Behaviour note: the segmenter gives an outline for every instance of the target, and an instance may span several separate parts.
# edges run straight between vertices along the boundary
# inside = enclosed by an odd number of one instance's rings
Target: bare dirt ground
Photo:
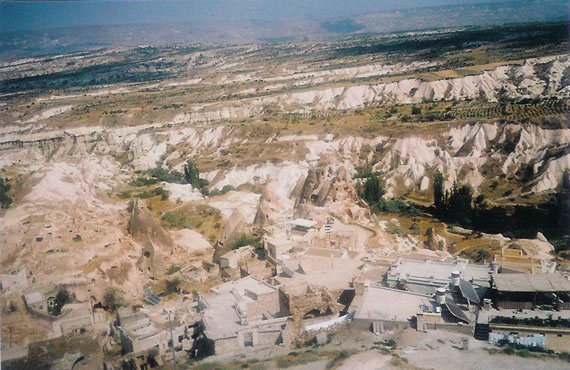
[[[496,354],[491,354],[484,349],[492,347],[489,343],[476,340],[469,336],[442,331],[432,331],[424,333],[409,329],[398,335],[396,340],[400,349],[396,351],[412,365],[418,368],[433,369],[476,369],[481,370],[490,369],[568,369],[570,365],[568,363],[556,360],[546,360]],[[469,339],[469,350],[465,351],[461,349],[463,337]]]
[[[363,350],[341,362],[338,368],[348,370],[367,369],[470,369],[476,370],[507,369],[527,370],[536,369],[569,369],[569,363],[552,359],[547,360],[504,355],[500,354],[491,354],[484,348],[494,348],[490,344],[476,340],[471,336],[443,331],[418,332],[412,329],[407,329],[400,331],[389,332],[376,336],[368,332],[362,332],[352,329],[347,329],[336,333],[330,343],[322,347],[322,351],[328,351],[344,349]],[[393,351],[394,355],[383,353],[373,348],[374,344],[389,339],[394,339],[398,347]],[[304,369],[326,369],[328,362],[324,361],[318,361],[305,365]],[[463,338],[469,339],[469,351],[461,350]]]

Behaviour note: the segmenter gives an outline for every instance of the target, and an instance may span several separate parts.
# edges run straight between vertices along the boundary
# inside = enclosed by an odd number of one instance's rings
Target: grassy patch
[[[209,206],[200,204],[188,204],[173,210],[165,212],[162,217],[163,222],[168,226],[172,228],[183,229],[192,229],[197,231],[206,237],[211,242],[216,240],[222,228],[222,218],[221,213],[219,210]]]
[[[167,270],[167,275],[171,275],[177,272],[181,269],[181,266],[179,265],[171,264]]]
[[[554,351],[538,347],[526,347],[526,346],[509,343],[503,346],[504,347],[485,349],[488,353],[493,354],[503,354],[511,356],[517,356],[525,358],[541,358],[558,359],[564,361],[570,361],[570,353],[566,352],[554,352]]]
[[[126,199],[131,198],[132,194],[131,191],[126,190],[118,193],[118,197],[122,199]]]
[[[317,361],[323,358],[325,356],[315,352],[309,351],[303,352],[291,352],[284,356],[279,357],[275,359],[275,363],[278,368],[287,368],[293,366],[303,365],[309,363]]]
[[[231,250],[237,249],[246,246],[251,245],[255,247],[255,249],[262,248],[262,240],[260,236],[249,234],[242,233],[230,242],[229,246]]]
[[[200,363],[191,361],[181,367],[184,369],[209,370],[224,370],[228,369],[232,370],[237,369],[248,369],[259,370],[268,368],[264,363],[256,359],[251,359],[253,360],[241,361],[235,360],[231,362],[227,363],[210,362],[208,363]]]
[[[407,359],[404,358],[396,354],[392,354],[392,358],[390,362],[392,365],[397,366],[402,366],[408,363]]]
[[[332,369],[336,367],[342,363],[343,361],[347,359],[354,354],[358,352],[358,350],[348,350],[344,349],[336,353],[333,357],[327,364],[326,368],[328,369]]]
[[[151,178],[140,176],[130,181],[129,185],[136,187],[141,187],[153,185],[159,182],[160,180],[151,177]]]

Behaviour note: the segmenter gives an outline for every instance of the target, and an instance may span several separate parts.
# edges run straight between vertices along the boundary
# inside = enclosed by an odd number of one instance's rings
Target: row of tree
[[[473,208],[472,204],[473,192],[471,188],[466,185],[459,188],[455,182],[450,192],[444,189],[444,179],[442,174],[438,170],[434,175],[433,183],[434,199],[435,209],[437,216],[447,219],[462,219],[466,224],[471,224],[473,220]],[[478,197],[476,202],[483,202],[482,198]]]
[[[509,236],[524,238],[534,238],[539,231],[551,239],[567,239],[570,232],[570,198],[567,192],[553,194],[546,203],[531,205],[499,206],[489,207],[483,194],[473,198],[473,190],[467,185],[459,187],[455,183],[450,191],[444,189],[444,177],[438,170],[433,177],[434,212],[435,216],[447,222],[454,223],[480,231],[490,233],[502,233]],[[564,244],[560,247],[564,249]]]

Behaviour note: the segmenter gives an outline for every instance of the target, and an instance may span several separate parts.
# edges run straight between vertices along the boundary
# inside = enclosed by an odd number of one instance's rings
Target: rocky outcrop
[[[300,205],[308,203],[320,207],[326,206],[324,204],[347,200],[356,201],[358,198],[355,193],[353,183],[344,167],[339,167],[335,172],[330,166],[325,169],[310,169],[307,176],[303,179],[300,179],[298,184],[293,192],[292,196],[295,200],[295,206],[297,209]]]
[[[315,192],[319,185],[322,177],[322,169],[316,169],[310,168],[304,180],[300,179],[294,190],[293,189],[292,197],[295,201],[295,208],[304,203],[313,201],[315,194]]]
[[[509,65],[500,66],[477,75],[431,81],[424,81],[420,79],[404,79],[396,82],[339,87],[282,94],[256,100],[254,103],[265,105],[278,105],[282,110],[297,111],[305,111],[309,105],[311,110],[348,109],[361,107],[374,103],[419,103],[427,101],[476,99],[480,98],[494,102],[503,97],[515,100],[554,96],[560,98],[570,97],[567,81],[567,72],[570,67],[570,58],[566,56],[551,56],[547,57],[527,59],[523,66]]]
[[[151,273],[162,272],[165,268],[160,258],[156,258],[161,255],[172,252],[174,244],[167,232],[160,226],[160,224],[146,208],[143,204],[135,200],[128,223],[128,233],[143,247],[142,254],[137,263],[137,267],[142,271]]]
[[[271,197],[267,194],[267,190],[264,189],[260,198],[259,204],[255,215],[253,224],[258,227],[262,227],[266,225],[270,222],[270,218],[272,214],[271,204]]]
[[[437,234],[434,228],[430,227],[426,230],[426,234],[427,238],[424,244],[425,244],[426,248],[434,251],[437,250],[443,250],[446,245],[446,239]]]
[[[219,239],[220,242],[225,243],[232,240],[240,232],[244,233],[247,226],[247,223],[243,214],[239,209],[235,209],[224,226]]]

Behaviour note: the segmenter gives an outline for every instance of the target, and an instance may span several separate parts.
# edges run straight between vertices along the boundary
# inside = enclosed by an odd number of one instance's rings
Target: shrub
[[[221,190],[221,194],[225,194],[229,192],[230,191],[236,190],[234,189],[236,188],[231,185],[225,185]]]
[[[153,194],[155,195],[159,195],[161,196],[161,200],[167,200],[169,195],[168,191],[167,191],[161,187],[158,187],[154,189]]]
[[[153,185],[159,182],[160,181],[156,178],[139,177],[133,180],[128,184],[135,187],[141,187],[146,186]]]
[[[245,246],[250,245],[254,246],[256,250],[257,249],[262,247],[262,243],[260,237],[249,234],[242,233],[233,240],[232,241],[229,245],[232,250],[240,248]]]
[[[415,222],[413,222],[410,227],[409,229],[415,234],[418,234],[420,232],[420,228],[418,224]]]
[[[112,312],[115,312],[122,304],[122,299],[118,292],[115,288],[107,288],[104,294],[103,299],[103,304],[106,308]]]
[[[407,232],[406,234],[401,227],[397,226],[392,226],[394,227],[387,227],[386,231],[391,234],[393,234],[397,235],[401,237],[403,236],[407,236]]]
[[[119,197],[123,199],[126,199],[131,197],[131,192],[127,190],[123,191],[119,193],[118,194]]]
[[[174,170],[170,171],[160,167],[156,167],[158,168],[149,169],[143,172],[156,180],[154,183],[161,181],[171,183],[182,183],[184,179],[183,175],[179,172]]]
[[[211,191],[210,189],[208,196],[212,197],[215,196],[220,195],[222,194],[220,190],[216,189],[212,189]]]
[[[145,191],[141,193],[135,195],[135,197],[142,199],[146,199],[152,197],[153,195],[152,193]]]
[[[167,274],[170,275],[171,275],[177,272],[181,269],[181,266],[172,264],[173,265],[170,265],[167,271]]]
[[[179,286],[181,282],[178,278],[177,278],[170,280],[166,280],[166,293],[168,294],[177,293],[178,291]]]
[[[504,348],[503,352],[508,355],[510,355],[514,354],[515,350],[510,346],[506,346],[508,347]]]
[[[349,358],[352,354],[352,352],[344,349],[337,353],[333,358],[327,365],[326,367],[327,369],[331,369],[338,365],[338,364],[344,360]]]

